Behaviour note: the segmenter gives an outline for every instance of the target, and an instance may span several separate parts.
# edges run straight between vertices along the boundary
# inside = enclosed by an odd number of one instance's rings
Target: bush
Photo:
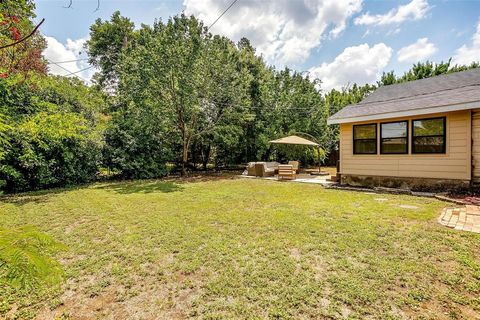
[[[172,147],[168,142],[168,137],[172,135],[162,126],[162,115],[151,109],[146,108],[138,112],[127,112],[115,113],[107,128],[105,134],[104,161],[106,166],[111,169],[120,173],[123,178],[154,178],[164,176],[168,173],[166,163],[174,160]]]
[[[40,112],[18,124],[7,132],[8,146],[0,167],[0,177],[4,182],[3,190],[7,192],[15,192],[54,187],[59,187],[87,182],[93,180],[98,170],[100,151],[99,139],[89,130],[86,120],[80,115],[73,113],[65,113],[49,114]]]

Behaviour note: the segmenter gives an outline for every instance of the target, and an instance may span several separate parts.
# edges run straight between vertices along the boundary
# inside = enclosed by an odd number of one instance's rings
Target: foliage
[[[95,178],[101,159],[102,135],[98,110],[103,104],[102,95],[93,88],[88,88],[77,80],[48,76],[35,76],[19,83],[15,78],[0,79],[0,106],[8,121],[4,130],[3,156],[0,160],[0,178],[3,182],[3,191],[14,192],[75,184],[90,181]]]
[[[76,184],[91,181],[97,172],[99,149],[98,143],[88,130],[85,120],[75,113],[60,113],[50,114],[41,112],[16,125],[13,130],[8,132],[10,146],[0,168],[0,176],[5,182],[4,190],[8,192],[15,192]]]
[[[33,227],[11,228],[0,227],[0,284],[11,286],[18,289],[29,289],[45,285],[58,285],[62,279],[64,275],[59,263],[51,257],[52,253],[65,249],[65,247],[46,234],[38,231]]]
[[[42,36],[37,33],[28,39],[16,45],[6,48],[0,50],[0,78],[5,78],[15,74],[20,74],[25,78],[32,72],[41,73],[45,74],[47,70],[47,65],[41,54],[46,47],[46,41]],[[34,2],[30,0],[21,0],[17,1],[0,1],[0,46],[13,43],[29,33],[33,30],[35,26],[32,21],[35,16],[34,10],[35,8]]]
[[[390,85],[395,83],[399,83],[422,79],[450,73],[457,72],[480,67],[480,62],[472,62],[469,66],[457,65],[451,65],[451,58],[446,62],[434,63],[429,61],[423,62],[419,62],[401,76],[396,76],[393,71],[386,73],[384,72],[380,80],[377,82],[379,86],[384,85]]]
[[[134,24],[127,18],[120,16],[120,12],[116,11],[112,16],[110,21],[103,22],[98,18],[90,28],[90,39],[87,41],[86,46],[90,58],[89,62],[102,70],[95,77],[100,85],[111,88],[116,86],[118,79],[116,69],[117,64],[120,59],[122,51],[128,47],[130,43],[135,41]]]
[[[173,159],[168,132],[165,128],[165,118],[163,113],[158,109],[144,105],[141,109],[136,105],[123,106],[122,111],[118,111],[113,114],[105,133],[104,162],[107,167],[111,169],[120,171],[125,178],[146,178],[167,175],[167,170],[166,163]]]
[[[154,150],[147,150],[149,146],[155,144],[172,146],[184,173],[186,168],[191,145],[193,141],[207,135],[219,137],[219,130],[224,132],[241,123],[243,111],[242,103],[245,91],[242,87],[242,72],[236,68],[237,52],[233,46],[227,39],[218,37],[212,38],[195,18],[188,18],[182,15],[171,19],[165,24],[157,21],[152,28],[145,26],[138,33],[137,46],[126,51],[116,70],[119,74],[118,107],[114,113],[114,131],[123,128],[130,131],[124,136],[133,141],[123,143],[117,139],[107,139],[112,153],[119,155],[129,151],[128,145],[134,145],[138,153],[126,156],[135,162],[134,167],[144,167],[155,176],[162,171],[166,161],[159,162],[155,157],[161,155]],[[147,139],[147,144],[143,134],[150,126],[151,120],[156,128],[146,132],[156,132]],[[136,121],[128,125],[119,124],[117,120]],[[145,177],[145,170],[140,170],[135,176]],[[155,170],[148,163],[159,165],[159,170]],[[128,177],[133,171],[127,168],[125,173]],[[124,169],[132,164],[125,163],[120,169]],[[114,156],[118,159],[126,157]],[[118,148],[127,147],[122,150]]]
[[[287,162],[293,159],[300,161],[301,167],[305,164],[318,164],[319,158],[321,162],[325,160],[326,156],[325,152],[322,148],[310,147],[306,146],[288,145],[275,145],[276,153],[276,158],[283,162]]]

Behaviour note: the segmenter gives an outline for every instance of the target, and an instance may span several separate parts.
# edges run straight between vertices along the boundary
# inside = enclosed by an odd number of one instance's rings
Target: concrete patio
[[[293,180],[281,179],[280,177],[280,180],[277,176],[269,177],[260,177],[244,175],[240,175],[240,177],[250,179],[260,179],[276,181],[284,182],[288,182],[307,183],[311,184],[330,185],[335,183],[327,180],[332,176],[328,175],[322,176],[318,176],[302,173],[299,174],[297,174],[297,178]]]

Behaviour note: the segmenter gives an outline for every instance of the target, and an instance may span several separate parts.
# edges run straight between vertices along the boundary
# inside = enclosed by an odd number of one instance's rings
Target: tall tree
[[[95,76],[100,85],[109,88],[115,88],[118,81],[118,77],[116,68],[121,56],[122,51],[134,44],[136,37],[136,33],[134,30],[134,24],[130,19],[121,16],[119,11],[115,11],[109,21],[103,21],[98,18],[90,28],[90,38],[85,44],[89,57],[89,62],[100,69],[100,72]]]
[[[413,64],[412,68],[407,71],[401,76],[396,76],[393,71],[386,73],[384,72],[381,78],[377,83],[379,86],[405,82],[417,80],[455,72],[464,71],[469,69],[476,68],[480,67],[480,62],[472,62],[469,66],[459,65],[451,65],[451,58],[446,62],[435,63],[428,61],[424,62],[420,62]]]
[[[244,94],[241,72],[236,68],[236,52],[233,44],[226,39],[218,37],[212,38],[205,28],[196,18],[180,15],[171,19],[165,24],[157,21],[152,29],[145,27],[141,30],[137,46],[125,54],[121,67],[119,93],[127,104],[136,104],[138,108],[152,107],[161,110],[164,117],[175,130],[169,134],[174,144],[178,143],[180,150],[180,161],[182,174],[186,173],[190,149],[193,141],[207,134],[213,134],[228,118],[232,122],[241,113]]]

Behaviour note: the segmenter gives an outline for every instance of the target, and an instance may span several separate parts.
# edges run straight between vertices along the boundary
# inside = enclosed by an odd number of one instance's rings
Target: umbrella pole
[[[320,147],[317,147],[318,164],[319,173],[320,175],[321,169],[321,162],[320,151]]]

